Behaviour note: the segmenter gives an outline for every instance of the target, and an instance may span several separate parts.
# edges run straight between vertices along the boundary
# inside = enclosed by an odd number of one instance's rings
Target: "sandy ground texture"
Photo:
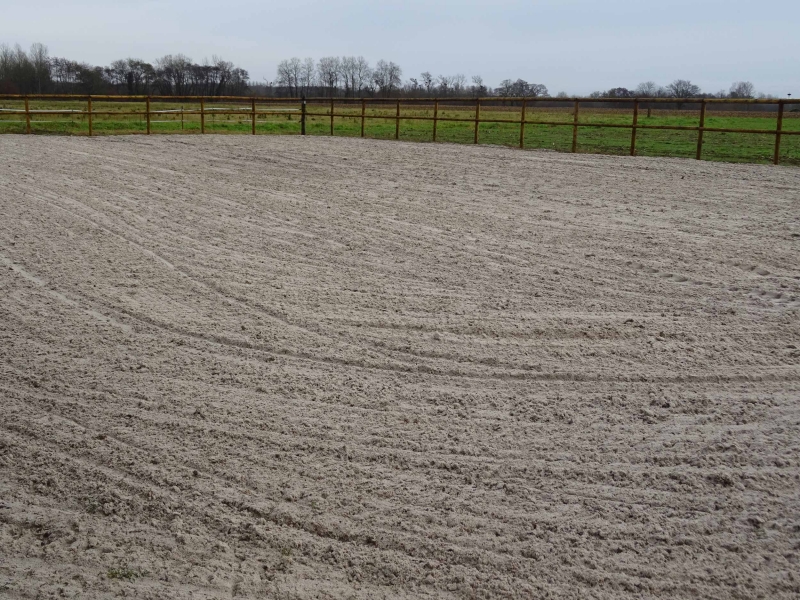
[[[800,580],[800,169],[674,160],[573,155],[477,147],[298,137],[117,137],[101,139],[1,136],[0,158],[0,598],[232,598],[798,598]]]

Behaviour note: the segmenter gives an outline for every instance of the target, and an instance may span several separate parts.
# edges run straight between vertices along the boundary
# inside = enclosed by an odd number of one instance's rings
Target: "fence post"
[[[480,109],[480,99],[476,99],[475,125],[474,126],[474,144],[478,144],[479,136],[479,131]]]
[[[631,142],[630,153],[631,156],[635,156],[636,152],[636,140],[638,120],[639,105],[639,101],[637,98],[634,103],[634,108],[633,121]]]
[[[88,123],[89,133],[90,138],[93,134],[93,127],[92,104],[92,100],[91,96],[88,96],[87,103]]]
[[[301,96],[301,135],[306,136],[306,101],[305,96]]]
[[[574,105],[573,131],[572,147],[571,152],[576,153],[577,151],[578,124],[579,114],[579,101],[575,100]]]
[[[700,123],[698,133],[698,137],[696,157],[697,161],[701,159],[705,123],[706,109],[706,101],[704,98],[701,102],[701,106]]]
[[[360,132],[361,138],[365,138],[365,110],[366,102],[363,97],[361,100],[361,130]]]
[[[151,97],[147,96],[146,101],[146,131],[149,136],[151,133],[151,125],[150,102],[150,98]]]
[[[784,102],[779,100],[779,105],[778,114],[776,134],[774,156],[774,164],[778,166],[780,159],[780,153],[781,135],[783,119],[784,109]]]
[[[396,111],[396,123],[395,140],[399,140],[400,118],[400,101],[398,98],[397,102]]]
[[[201,97],[200,101],[201,115],[201,133],[204,134],[205,132],[205,115],[204,102],[204,98]]]
[[[252,135],[256,135],[256,103],[255,98],[253,98],[251,108],[252,106]]]
[[[29,100],[27,96],[25,98],[26,126],[26,134],[31,134],[31,117],[30,113]]]
[[[520,130],[520,138],[519,145],[520,149],[524,149],[525,120],[526,118],[526,98],[523,98],[522,103],[521,111]]]
[[[437,97],[434,102],[434,106],[433,129],[433,142],[437,142],[437,135],[438,113],[439,101]]]
[[[333,136],[334,134],[334,101],[333,97],[331,97],[330,108],[330,135]]]

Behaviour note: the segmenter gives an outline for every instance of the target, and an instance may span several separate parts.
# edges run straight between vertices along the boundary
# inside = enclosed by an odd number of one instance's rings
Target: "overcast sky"
[[[481,75],[492,88],[507,77],[545,84],[552,94],[562,91],[579,95],[620,86],[631,88],[648,79],[664,85],[677,78],[690,79],[708,93],[726,89],[736,80],[751,80],[759,92],[800,98],[800,0],[745,1],[739,0],[605,0],[493,0],[389,0],[297,0],[274,2],[267,0],[37,0],[33,2],[0,2],[0,42],[27,46],[36,41],[46,44],[52,54],[103,66],[118,58],[135,57],[151,61],[164,54],[181,52],[199,62],[216,54],[248,70],[253,81],[274,80],[277,63],[283,58],[362,55],[373,64],[379,59],[393,60],[403,68],[403,78],[418,77],[419,73]]]

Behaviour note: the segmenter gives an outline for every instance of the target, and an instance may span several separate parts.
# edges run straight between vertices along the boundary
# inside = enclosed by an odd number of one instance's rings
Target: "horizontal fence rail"
[[[234,115],[250,118],[251,132],[255,136],[257,117],[280,115],[300,117],[301,135],[305,135],[308,117],[330,118],[330,135],[334,135],[334,118],[360,119],[360,137],[365,137],[366,120],[386,120],[395,122],[394,139],[400,139],[400,121],[432,121],[433,141],[437,141],[438,124],[442,122],[469,123],[473,125],[473,143],[479,144],[480,124],[510,124],[519,126],[519,147],[524,149],[526,125],[572,127],[571,152],[577,152],[579,128],[613,128],[631,129],[630,156],[636,155],[637,131],[644,130],[679,131],[697,132],[696,158],[701,159],[705,132],[774,135],[773,164],[780,164],[781,137],[800,135],[800,130],[783,130],[785,106],[800,104],[800,99],[781,99],[624,98],[568,98],[514,97],[460,98],[316,98],[295,97],[289,98],[222,96],[174,96],[52,95],[0,95],[0,100],[24,102],[24,109],[0,109],[0,116],[11,115],[25,116],[25,133],[32,133],[32,117],[39,115],[86,116],[89,136],[94,135],[94,118],[100,116],[138,116],[146,119],[146,133],[151,134],[153,121],[153,117],[164,115],[180,116],[182,130],[185,116],[200,116],[200,132],[206,133],[206,117],[218,115]],[[705,126],[707,107],[715,104],[734,105],[772,105],[777,110],[776,129],[739,129]],[[651,125],[640,123],[639,114],[643,104],[650,112],[652,105],[700,105],[699,125]],[[603,103],[629,108],[633,111],[632,123],[604,123],[580,121],[580,105]],[[572,120],[529,119],[527,110],[538,104],[571,104]],[[30,108],[31,101],[61,101],[86,102],[86,109],[71,109],[59,110]],[[481,118],[481,109],[515,108],[519,105],[520,119]],[[93,110],[93,102],[116,103],[143,103],[145,110]],[[199,103],[199,109],[151,109],[151,102],[178,103]],[[433,116],[403,115],[400,108],[404,106],[413,108],[433,107]],[[474,110],[474,116],[452,117],[439,116],[444,102],[450,110]],[[242,103],[242,108],[209,108],[206,103]],[[381,107],[394,108],[393,114],[367,114],[367,108]],[[299,104],[298,108],[282,108],[271,110],[262,106],[270,104]],[[336,112],[336,104],[361,109],[358,113]],[[325,112],[309,112],[309,105],[327,107]]]

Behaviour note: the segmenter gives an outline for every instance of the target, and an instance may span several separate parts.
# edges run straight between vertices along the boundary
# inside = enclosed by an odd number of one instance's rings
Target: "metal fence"
[[[256,107],[260,104],[298,104],[301,134],[305,136],[308,117],[330,117],[330,135],[334,135],[334,118],[360,119],[360,135],[365,138],[365,122],[370,119],[395,120],[395,140],[400,138],[400,121],[432,121],[433,141],[437,141],[437,126],[439,122],[453,122],[472,123],[474,127],[474,144],[479,143],[480,123],[503,123],[519,125],[519,147],[524,148],[526,125],[542,125],[572,128],[571,152],[577,152],[579,129],[584,127],[599,128],[626,128],[631,130],[630,155],[636,155],[637,130],[697,131],[696,159],[702,158],[704,132],[769,135],[774,136],[774,165],[780,162],[781,136],[800,135],[800,131],[783,129],[785,106],[800,104],[799,99],[754,99],[642,98],[557,98],[494,97],[484,98],[413,98],[393,99],[371,98],[350,99],[334,98],[281,98],[222,96],[206,97],[196,96],[40,95],[0,95],[0,100],[24,101],[24,110],[3,110],[3,115],[25,115],[25,131],[31,134],[31,117],[40,114],[72,115],[79,114],[88,118],[88,135],[93,135],[93,118],[97,116],[120,115],[146,117],[146,134],[151,134],[151,124],[154,116],[174,113],[174,110],[151,110],[151,102],[199,102],[199,110],[181,110],[180,115],[200,115],[200,133],[206,133],[206,117],[211,114],[248,116],[252,123],[252,135],[256,134],[257,117],[273,115],[287,115],[286,110],[271,110]],[[771,105],[777,113],[776,129],[738,129],[709,127],[705,125],[707,107],[715,104],[726,105]],[[644,106],[650,108],[659,105],[700,105],[700,111],[698,126],[664,125],[648,125],[639,123],[639,111]],[[587,104],[599,104],[631,108],[633,112],[633,123],[604,123],[580,121],[580,107]],[[572,121],[528,119],[525,110],[543,102],[551,106],[554,102],[571,104]],[[509,105],[520,108],[520,119],[493,119],[481,118],[481,107],[491,103]],[[86,110],[37,110],[30,107],[30,101],[86,101]],[[145,103],[145,111],[93,111],[93,102]],[[474,116],[466,118],[440,116],[440,105],[444,103],[451,105],[458,102],[474,112]],[[401,106],[418,106],[422,105],[433,106],[433,116],[401,115]],[[207,104],[213,102],[246,103],[250,109],[226,109],[208,108]],[[395,115],[366,114],[367,106],[396,106]],[[336,104],[360,105],[360,114],[336,112]],[[330,106],[326,112],[312,112],[308,106]]]

